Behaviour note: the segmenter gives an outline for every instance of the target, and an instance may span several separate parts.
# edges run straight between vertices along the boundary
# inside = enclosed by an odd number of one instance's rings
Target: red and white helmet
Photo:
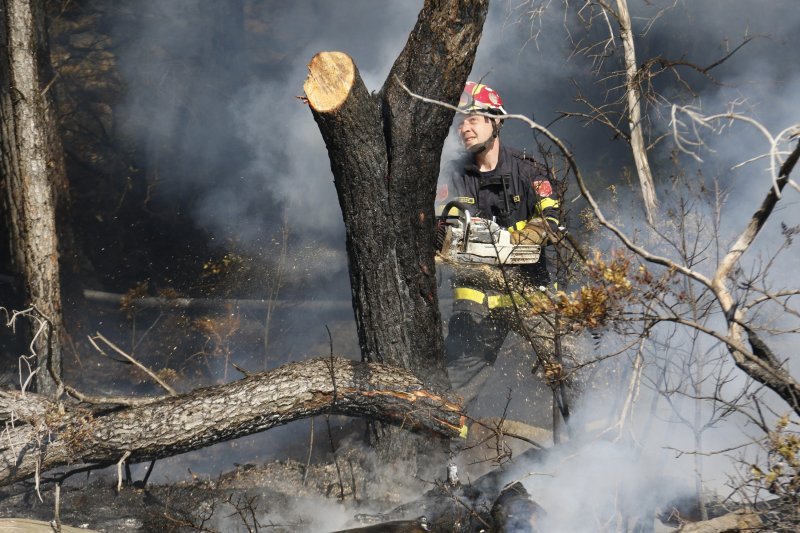
[[[485,85],[471,81],[467,81],[459,102],[458,107],[460,110],[468,112],[483,112],[495,114],[507,114],[500,96],[496,91]]]

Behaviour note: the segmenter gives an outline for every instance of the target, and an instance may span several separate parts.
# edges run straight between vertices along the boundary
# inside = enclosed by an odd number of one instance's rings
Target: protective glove
[[[550,229],[547,221],[541,218],[535,218],[527,222],[524,228],[511,234],[510,240],[512,244],[541,245],[545,245],[548,240],[548,236]]]

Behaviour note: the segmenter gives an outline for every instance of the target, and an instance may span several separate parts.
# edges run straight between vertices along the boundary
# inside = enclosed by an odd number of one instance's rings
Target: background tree
[[[43,4],[38,0],[9,0],[3,3],[0,42],[0,121],[3,143],[0,155],[0,184],[7,227],[10,233],[11,257],[23,291],[26,306],[34,307],[46,320],[46,326],[40,329],[33,324],[28,329],[27,338],[36,357],[24,371],[35,371],[36,389],[51,396],[57,391],[52,373],[60,375],[62,342],[62,316],[58,242],[56,223],[57,203],[62,199],[66,181],[61,144],[49,92],[53,77],[50,67],[47,34],[45,30]]]

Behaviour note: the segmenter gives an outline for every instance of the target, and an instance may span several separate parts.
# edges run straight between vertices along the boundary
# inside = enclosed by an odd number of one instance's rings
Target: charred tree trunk
[[[427,0],[405,47],[394,64],[381,92],[372,95],[364,84],[352,59],[342,52],[321,52],[312,59],[304,88],[311,109],[326,144],[346,228],[350,278],[362,359],[398,365],[439,384],[447,383],[443,365],[443,346],[434,261],[434,199],[441,152],[454,112],[413,99],[400,83],[416,93],[445,102],[456,103],[470,71],[488,7],[488,0]],[[379,448],[392,455],[405,453],[392,438],[383,438],[386,428],[376,427]]]
[[[42,3],[36,0],[7,0],[3,3],[0,42],[0,126],[2,130],[2,147],[0,151],[0,186],[14,267],[19,274],[27,306],[34,306],[49,322],[49,327],[39,333],[37,324],[33,324],[29,334],[33,349],[37,355],[36,386],[39,392],[50,395],[56,393],[56,382],[49,371],[60,374],[60,343],[62,320],[56,217],[57,191],[65,182],[63,154],[47,86],[51,81]]]
[[[93,410],[56,403],[36,394],[0,391],[0,421],[13,421],[0,441],[0,485],[16,482],[58,466],[80,464],[110,465],[120,461],[139,462],[175,455],[264,430],[298,419],[327,413],[375,418],[407,430],[432,432],[447,437],[457,437],[463,423],[460,405],[453,399],[429,390],[411,373],[395,367],[330,358],[292,363],[271,371],[252,375],[233,383],[195,390],[183,395],[141,401],[141,405],[113,409]]]

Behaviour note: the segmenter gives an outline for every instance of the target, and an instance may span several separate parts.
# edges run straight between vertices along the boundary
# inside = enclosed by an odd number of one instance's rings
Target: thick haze
[[[269,244],[286,217],[295,250],[309,245],[325,250],[324,259],[304,264],[309,286],[319,281],[345,299],[349,296],[343,226],[324,144],[309,111],[299,98],[310,58],[320,50],[340,50],[352,55],[369,90],[378,90],[414,24],[423,1],[348,0],[342,1],[249,2],[245,20],[226,12],[226,3],[195,0],[145,1],[118,30],[128,43],[120,49],[119,60],[129,91],[122,119],[124,132],[145,149],[161,179],[159,201],[188,202],[198,225],[211,233],[219,244],[234,241],[254,254],[269,254]],[[734,100],[739,110],[760,120],[773,133],[800,121],[800,75],[796,68],[800,37],[800,11],[797,0],[754,1],[750,0],[629,0],[636,33],[638,62],[654,56],[709,66],[749,36],[757,37],[722,65],[710,71],[717,84],[683,66],[680,76],[694,87],[695,97],[681,88],[672,74],[663,73],[655,86],[666,98],[697,106],[709,114],[725,111]],[[493,1],[472,74],[500,92],[510,113],[532,115],[542,124],[552,123],[563,111],[586,112],[575,99],[577,88],[595,104],[620,97],[618,78],[599,80],[620,67],[621,50],[611,47],[600,77],[591,74],[592,59],[573,54],[574,42],[593,42],[604,37],[605,23],[599,18],[588,32],[576,22],[575,13],[558,0],[525,3]],[[726,128],[719,138],[706,131],[707,147],[699,152],[703,165],[684,158],[685,175],[705,179],[718,177],[730,193],[722,218],[721,238],[731,239],[757,207],[771,182],[762,159],[733,172],[732,166],[766,152],[767,144],[741,124]],[[632,166],[629,150],[607,127],[570,118],[556,121],[551,129],[568,143],[599,196],[611,184],[617,184],[625,201],[622,216],[632,226],[643,225],[640,195],[627,191],[621,169]],[[665,138],[652,158],[660,195],[667,203],[683,192],[668,181],[677,170],[668,159],[675,143]],[[765,248],[781,240],[778,223],[798,224],[797,191],[787,191],[782,207],[760,237],[758,247]],[[503,137],[510,145],[535,151],[534,137],[519,123],[505,127]],[[648,110],[655,132],[666,131],[670,113],[663,100]],[[795,246],[775,268],[795,268],[800,258]],[[625,462],[626,450],[601,450],[610,458],[606,466]],[[530,20],[530,8],[550,4],[541,19]],[[650,17],[675,4],[660,16],[645,35],[641,33]],[[650,471],[632,486],[651,488]],[[456,154],[459,145],[449,138],[445,153]],[[692,436],[675,433],[690,449]],[[626,480],[636,473],[619,467]],[[598,480],[609,477],[598,467]],[[530,484],[540,490],[541,478]],[[720,433],[719,445],[730,438]],[[573,186],[567,198],[578,196]]]
[[[118,31],[131,41],[121,50],[119,59],[129,90],[122,127],[145,148],[162,176],[161,198],[190,198],[197,222],[221,239],[231,238],[260,250],[286,214],[295,238],[311,238],[338,252],[343,250],[343,228],[324,146],[308,109],[299,101],[309,59],[319,50],[342,50],[353,56],[369,89],[378,90],[416,19],[422,1],[350,1],[250,2],[244,19],[231,13],[224,2],[172,0],[137,4],[136,24],[124,23]],[[748,35],[760,36],[711,73],[722,85],[709,84],[685,67],[680,73],[695,86],[702,109],[718,113],[731,100],[745,101],[742,109],[760,118],[772,131],[790,125],[798,107],[797,75],[791,66],[800,36],[800,16],[793,0],[758,3],[742,0],[706,0],[702,2],[681,2],[663,14],[637,43],[638,61],[657,55],[709,65]],[[592,101],[601,103],[605,90],[619,85],[617,81],[599,82],[589,71],[592,65],[586,57],[570,55],[574,47],[567,38],[567,25],[574,41],[603,38],[605,27],[597,20],[589,33],[574,22],[577,18],[558,1],[551,2],[543,17],[531,20],[528,11],[545,2],[493,2],[472,76],[482,79],[502,93],[508,111],[526,114],[547,125],[563,111],[586,111],[574,100],[576,83]],[[618,170],[629,154],[609,129],[569,119],[557,122],[552,128],[570,144],[588,177],[601,173],[604,184],[619,182],[607,170]],[[726,137],[718,143],[711,174],[725,171],[743,152],[736,138]],[[673,3],[631,1],[630,8],[639,32],[648,18]],[[532,137],[521,124],[508,124],[504,138],[518,148],[535,149]],[[674,77],[664,73],[657,85],[668,96],[674,92]],[[606,71],[619,68],[619,52],[604,60]],[[661,183],[673,169],[656,167]],[[335,264],[343,271],[345,262],[341,254]],[[664,154],[673,147],[664,143]]]

